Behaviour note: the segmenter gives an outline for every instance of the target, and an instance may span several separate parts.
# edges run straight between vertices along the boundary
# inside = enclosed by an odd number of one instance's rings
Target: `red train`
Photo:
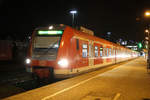
[[[58,25],[52,25],[48,27],[44,27],[38,28],[34,31],[32,35],[32,40],[31,38],[28,54],[28,58],[26,59],[27,67],[26,67],[28,72],[31,72],[37,76],[41,79],[45,78],[49,78],[53,77],[58,78],[65,78],[70,77],[76,74],[102,67],[108,65],[113,64],[127,60],[134,58],[138,56],[138,52],[130,50],[130,49],[124,47],[108,41],[101,38],[96,37],[70,27],[62,24]]]

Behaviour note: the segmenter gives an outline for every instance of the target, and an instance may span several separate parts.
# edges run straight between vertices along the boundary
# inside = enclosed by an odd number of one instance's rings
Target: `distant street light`
[[[145,14],[146,17],[150,17],[150,11],[146,11]]]
[[[149,30],[147,29],[144,31],[147,33],[149,33]]]
[[[74,27],[74,17],[77,12],[76,10],[71,10],[70,12],[72,15],[72,27]]]

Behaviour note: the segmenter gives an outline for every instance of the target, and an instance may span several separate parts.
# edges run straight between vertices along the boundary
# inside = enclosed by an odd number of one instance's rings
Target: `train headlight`
[[[28,58],[25,60],[26,64],[30,64],[31,62],[32,61]]]
[[[67,59],[62,59],[58,61],[58,64],[63,67],[64,67],[64,68],[68,66],[68,64],[69,64]]]

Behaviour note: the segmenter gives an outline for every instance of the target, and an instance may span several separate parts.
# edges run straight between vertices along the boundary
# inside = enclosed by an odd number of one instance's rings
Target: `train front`
[[[33,73],[33,76],[37,76],[35,77],[41,79],[45,78],[49,78],[49,79],[53,77],[54,66],[55,66],[57,55],[61,39],[63,32],[65,28],[65,26],[60,24],[61,25],[52,25],[48,27],[40,28],[36,29],[32,36],[32,41],[31,41],[29,50],[28,57],[26,60],[27,68],[26,66],[27,72]]]

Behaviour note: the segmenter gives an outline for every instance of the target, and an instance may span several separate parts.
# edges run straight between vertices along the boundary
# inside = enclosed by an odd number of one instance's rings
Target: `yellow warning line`
[[[46,100],[51,98],[59,94],[69,90],[82,84],[86,83],[86,82],[98,77],[100,76],[98,75],[96,76],[95,76],[83,81],[72,86],[64,89],[53,94],[43,98],[43,99],[40,100]]]
[[[119,98],[121,94],[119,93],[117,93],[113,99],[114,100],[118,100],[118,98]]]

